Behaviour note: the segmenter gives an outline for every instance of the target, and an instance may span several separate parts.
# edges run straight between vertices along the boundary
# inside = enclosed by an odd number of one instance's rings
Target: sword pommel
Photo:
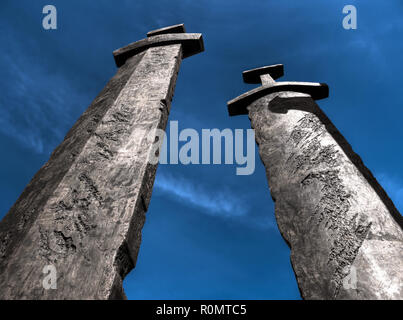
[[[185,27],[184,24],[176,24],[178,25],[174,25],[158,29],[151,31],[147,33],[147,37],[158,36],[156,35],[167,34],[182,33],[186,33]]]
[[[266,66],[249,70],[243,72],[243,79],[245,83],[252,84],[260,84],[261,82],[261,76],[266,75],[270,75],[270,77],[274,80],[278,79],[284,75],[284,66],[281,64],[278,64],[274,65]]]

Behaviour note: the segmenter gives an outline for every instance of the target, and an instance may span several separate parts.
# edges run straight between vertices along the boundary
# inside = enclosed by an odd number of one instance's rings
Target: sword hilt
[[[275,82],[274,80],[279,78],[284,75],[284,66],[281,64],[277,64],[275,65],[267,66],[253,69],[242,72],[244,82],[250,84],[257,84],[261,83],[263,85],[267,84],[271,84]]]
[[[116,50],[113,53],[117,67],[121,67],[130,58],[150,48],[154,47],[178,44],[182,44],[182,58],[186,58],[188,57],[204,51],[204,44],[202,35],[198,33],[186,33],[183,23],[151,31],[147,33],[147,38],[138,41]]]
[[[261,83],[262,86],[247,92],[236,98],[228,102],[228,107],[229,115],[231,116],[248,114],[247,107],[256,100],[266,95],[278,92],[291,91],[308,94],[315,100],[327,98],[329,94],[329,89],[327,84],[322,83],[300,82],[277,82],[274,80],[284,75],[284,67],[282,64],[278,64],[249,70],[243,72],[243,79],[245,83],[256,84]]]

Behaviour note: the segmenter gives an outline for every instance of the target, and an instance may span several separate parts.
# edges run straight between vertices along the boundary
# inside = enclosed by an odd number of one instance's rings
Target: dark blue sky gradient
[[[284,63],[286,80],[327,82],[330,88],[330,97],[318,103],[344,135],[391,196],[399,210],[403,212],[403,157],[402,104],[403,4],[400,0],[374,1],[330,0],[285,0],[215,1],[171,0],[167,1],[57,0],[46,1],[2,0],[0,4],[0,37],[2,52],[0,56],[0,149],[0,218],[7,212],[34,174],[47,160],[51,152],[63,139],[64,135],[116,71],[112,55],[113,50],[143,38],[152,29],[184,22],[188,32],[203,32],[206,51],[183,61],[178,81],[170,119],[179,121],[179,129],[193,128],[201,132],[201,128],[251,128],[247,116],[231,118],[227,116],[226,101],[254,87],[242,83],[241,71],[269,64]],[[300,299],[299,293],[289,261],[289,251],[277,229],[264,170],[256,153],[256,172],[249,176],[235,176],[235,165],[160,165],[143,235],[143,241],[137,266],[124,282],[128,299]],[[42,7],[51,3],[58,8],[58,30],[46,31],[42,28]],[[358,30],[348,31],[342,28],[342,8],[348,4],[356,5],[358,12]]]

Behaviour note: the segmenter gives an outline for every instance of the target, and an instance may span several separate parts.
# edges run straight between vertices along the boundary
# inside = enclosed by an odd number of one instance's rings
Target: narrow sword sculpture
[[[246,83],[262,83],[261,87],[250,91],[228,102],[229,116],[248,114],[254,129],[261,159],[265,167],[271,195],[275,203],[275,215],[281,234],[291,249],[291,261],[302,297],[306,299],[403,299],[403,246],[402,217],[388,196],[345,139],[314,101],[328,96],[328,86],[320,83],[290,82],[275,82],[283,73],[283,65],[274,65],[243,72],[243,78]]]
[[[185,33],[184,25],[177,25],[149,32],[148,37],[113,52],[119,70],[68,133],[62,143],[55,149],[47,163],[39,170],[0,224],[0,299],[116,299],[125,298],[122,286],[123,279],[135,265],[141,240],[141,232],[150,200],[157,166],[150,159],[155,157],[153,146],[157,129],[165,129],[181,60],[204,50],[202,35]],[[56,272],[55,278],[51,278],[46,272]]]

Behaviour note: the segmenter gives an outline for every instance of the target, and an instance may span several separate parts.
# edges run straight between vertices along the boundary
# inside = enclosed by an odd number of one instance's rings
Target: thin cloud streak
[[[156,181],[155,188],[166,194],[172,195],[179,200],[184,201],[188,204],[198,208],[211,215],[216,216],[231,217],[235,218],[247,215],[248,209],[238,197],[232,194],[227,190],[220,191],[209,189],[201,185],[197,185],[194,181],[191,181],[182,177],[173,177],[169,175],[159,175]]]
[[[196,181],[179,176],[174,176],[167,174],[158,174],[155,184],[155,190],[168,196],[175,201],[179,202],[198,209],[202,212],[211,216],[219,218],[223,218],[227,220],[236,221],[248,227],[261,230],[272,230],[277,229],[276,223],[271,209],[263,210],[248,205],[248,200],[254,199],[252,193],[244,196],[235,193],[229,188],[221,188],[219,190],[196,183]]]

